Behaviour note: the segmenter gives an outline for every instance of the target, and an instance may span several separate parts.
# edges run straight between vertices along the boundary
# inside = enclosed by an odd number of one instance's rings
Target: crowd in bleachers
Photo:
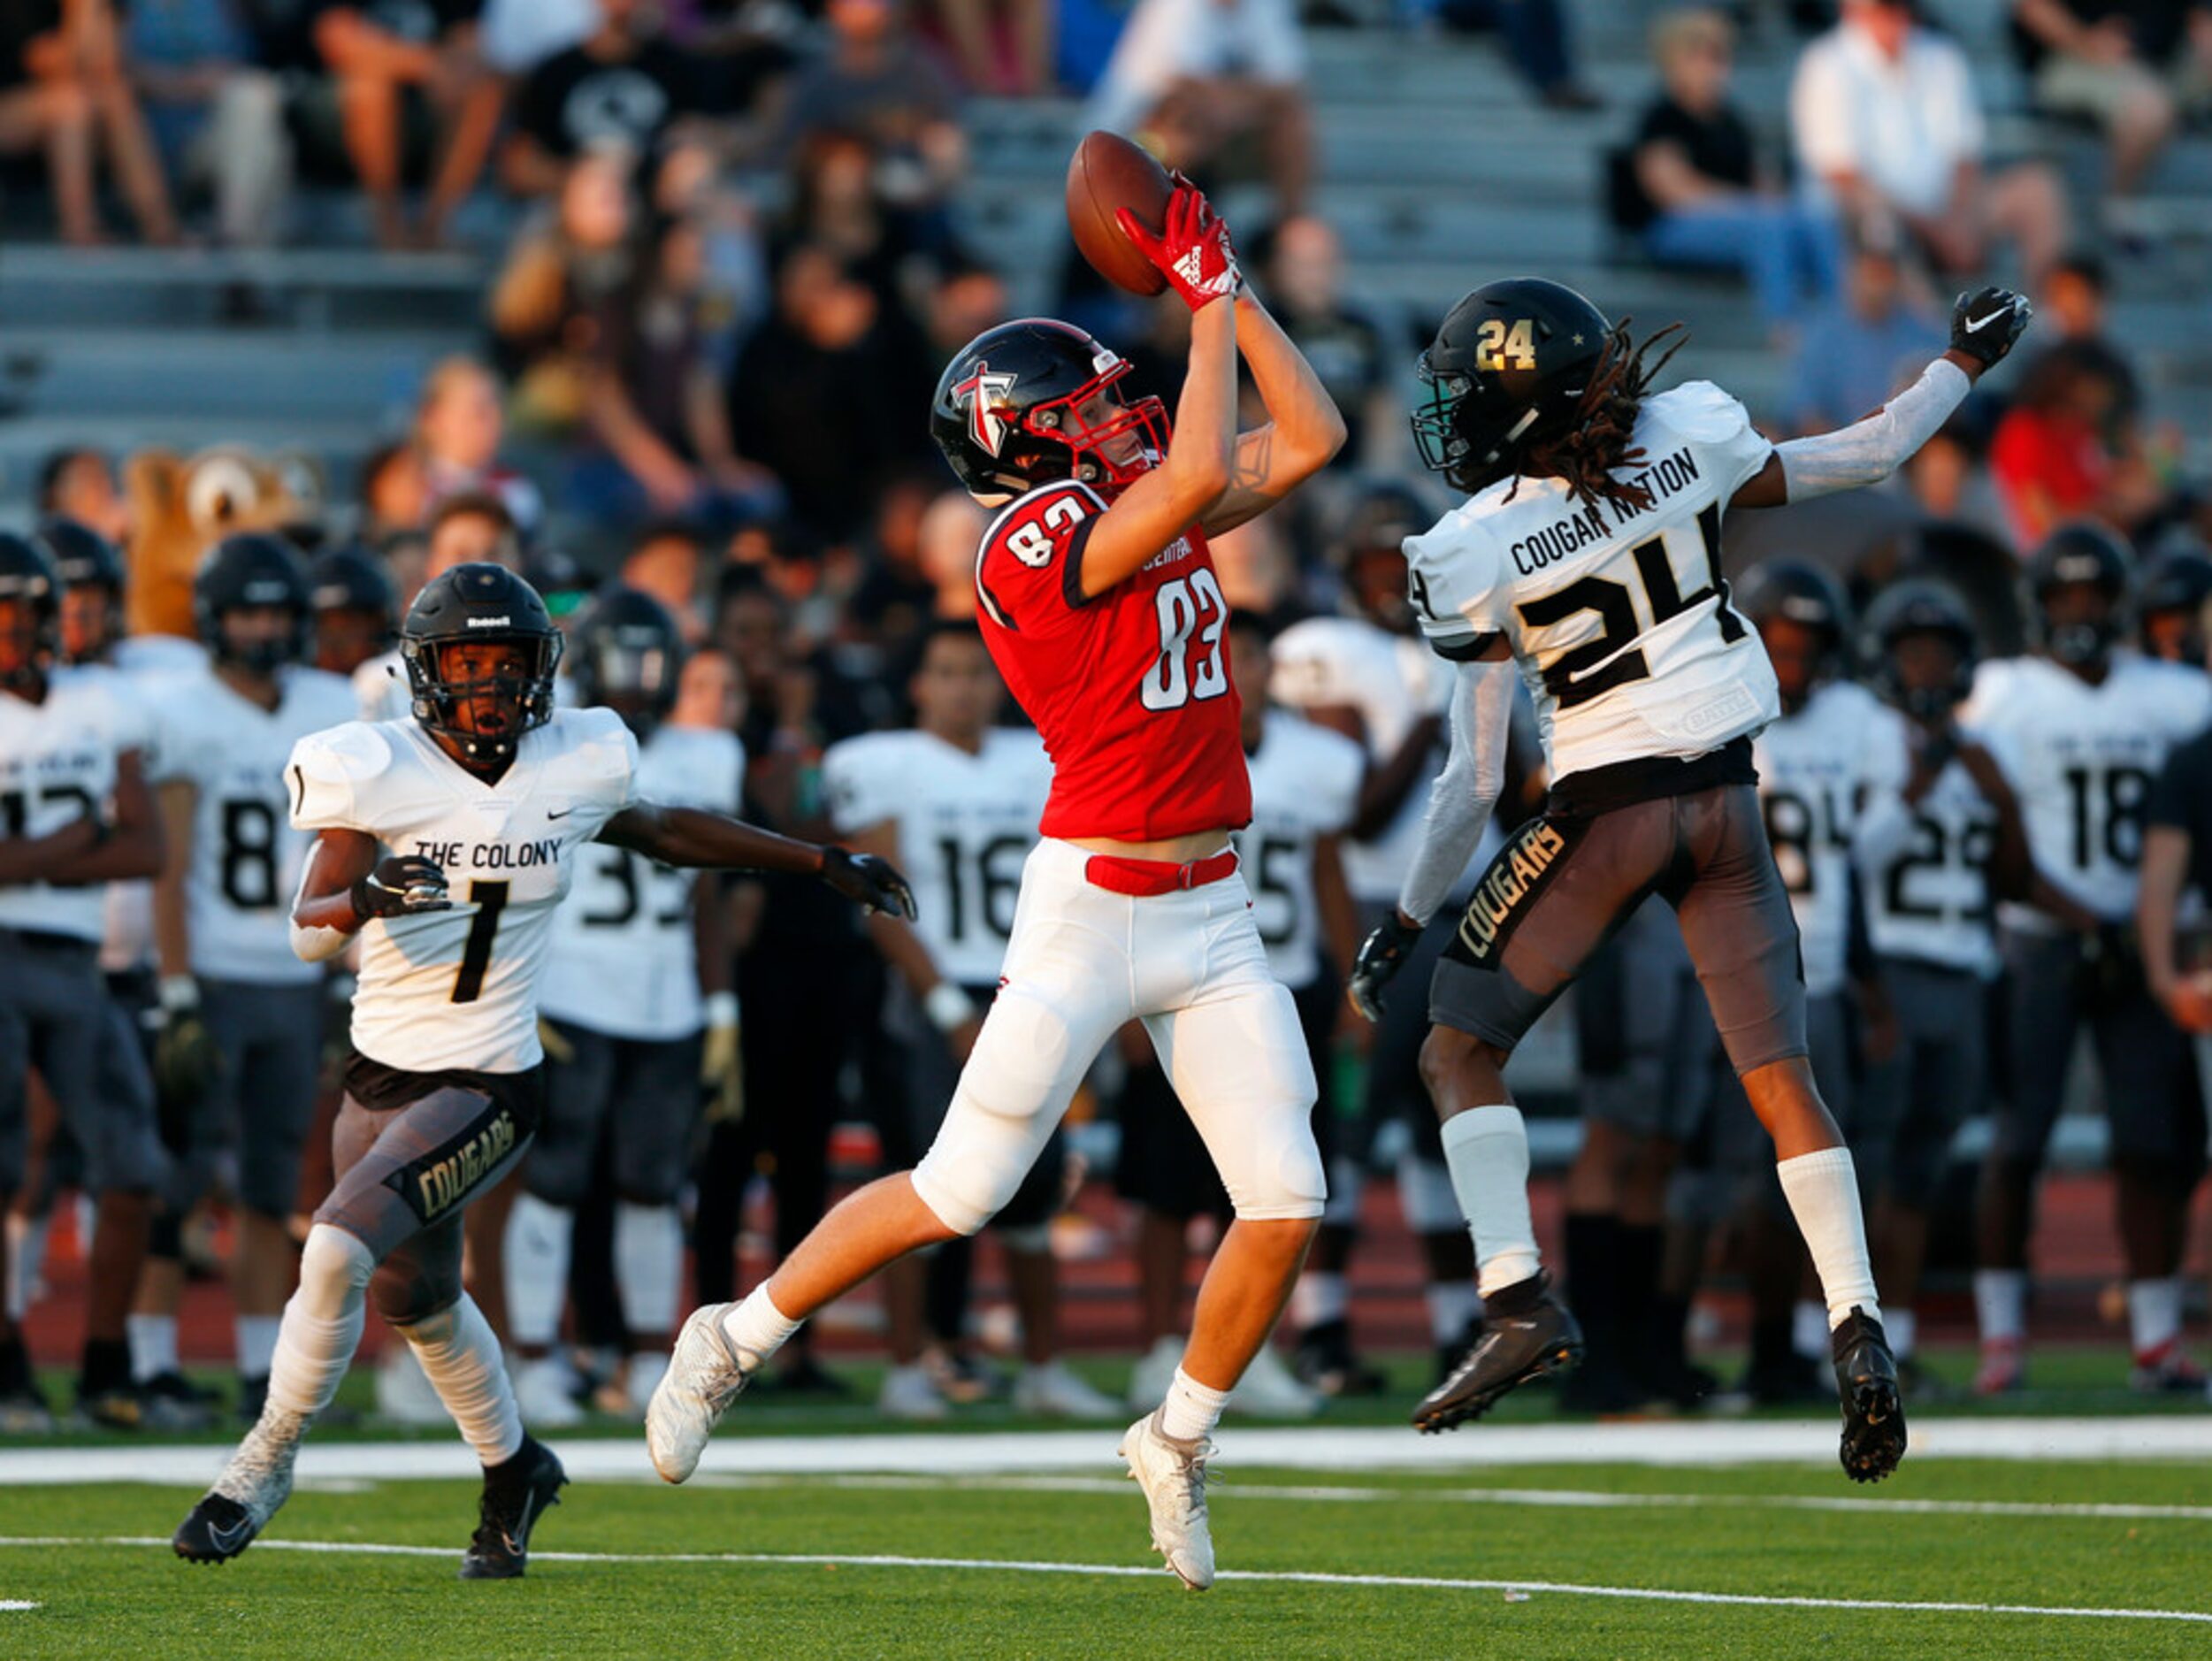
[[[1967,405],[1890,490],[1732,533],[1732,570],[1788,552],[1831,572],[1841,591],[1825,675],[1873,674],[1848,617],[1908,578],[1938,577],[1962,596],[1982,658],[2052,651],[2052,615],[2018,590],[2024,563],[2085,522],[2109,532],[2124,575],[2112,619],[2153,655],[2201,667],[2212,516],[2201,465],[2147,396],[2139,346],[2113,333],[2109,295],[2158,236],[2139,206],[2162,155],[2212,93],[2212,4],[2017,0],[2007,23],[2036,112],[2101,133],[2109,178],[2093,202],[2075,200],[2046,158],[1991,156],[1981,94],[1940,1],[1649,7],[1652,81],[1601,88],[1578,57],[1573,0],[1448,0],[1378,11],[1354,0],[24,0],[0,7],[0,150],[70,244],[103,241],[118,198],[143,241],[264,248],[293,235],[295,182],[358,203],[368,238],[394,252],[495,241],[480,351],[425,366],[410,425],[341,468],[351,491],[292,530],[308,551],[352,546],[389,585],[387,601],[325,606],[323,668],[355,676],[367,712],[397,715],[381,637],[430,575],[465,558],[513,564],[571,622],[611,583],[660,601],[689,649],[671,723],[735,732],[744,744],[746,816],[803,837],[843,834],[823,779],[839,744],[916,720],[915,676],[945,628],[971,618],[981,512],[942,469],[922,419],[940,365],[1008,310],[1009,276],[980,258],[965,213],[968,98],[1088,97],[1090,119],[1135,133],[1209,187],[1228,181],[1267,210],[1237,228],[1248,267],[1343,411],[1352,436],[1337,467],[1281,514],[1216,547],[1228,596],[1274,640],[1274,696],[1364,745],[1368,793],[1340,828],[1355,903],[1372,909],[1396,894],[1384,849],[1439,762],[1437,707],[1391,585],[1395,541],[1442,504],[1412,484],[1400,393],[1417,343],[1349,279],[1337,230],[1313,206],[1322,167],[1305,38],[1311,28],[1397,30],[1411,55],[1436,30],[1489,35],[1567,144],[1589,151],[1623,260],[1736,273],[1787,374],[1787,402],[1758,412],[1775,436],[1835,426],[1878,405],[1941,343],[1948,295],[1999,272],[2030,284],[2041,314],[2023,370]],[[882,1120],[887,970],[846,915],[770,882],[732,892],[746,1109],[710,1114],[693,1176],[697,1295],[729,1297],[747,1183],[770,1190],[779,1247],[799,1238],[825,1203],[833,1127]],[[1400,1212],[1423,1241],[1432,1336],[1450,1352],[1478,1316],[1465,1232],[1419,1128],[1424,1104],[1404,1035],[1375,1039],[1336,1000],[1320,1044],[1340,1052],[1341,1174],[1402,1148]],[[1292,1313],[1298,1374],[1255,1374],[1247,1403],[1292,1414],[1373,1381],[1348,1342],[1355,1210],[1339,1206]],[[1699,1393],[1680,1365],[1624,1381],[1629,1302],[1672,1313],[1676,1358],[1694,1272],[1598,1295],[1591,1252],[1629,1248],[1587,1224],[1566,1267],[1602,1359],[1583,1405]],[[1172,395],[1186,313],[1111,293],[1059,245],[1034,249],[1066,310],[1131,358],[1133,388]],[[1129,1182],[1152,1365],[1173,1366],[1185,1243],[1217,1195]],[[989,1387],[954,1278],[885,1405],[926,1417]],[[140,532],[114,459],[81,448],[56,454],[39,481],[39,517],[79,522],[127,549]],[[587,1350],[622,1350],[603,1171],[578,1248],[570,1331]],[[2114,957],[2192,1033],[2212,1030],[2186,963],[2141,965],[2119,915],[2072,917],[2086,960]],[[2201,1383],[2178,1350],[2179,1245],[2172,1241],[2133,1343],[2145,1389]],[[1570,1212],[1652,1229],[1649,1170],[1582,1168]],[[1786,109],[1744,110],[1731,89],[1731,58],[1748,27],[1793,57]],[[1163,1083],[1135,1045],[1099,1076],[1099,1116]],[[2017,1281],[1981,1284],[1983,1331],[2017,1356],[2024,1324]],[[497,1280],[504,1212],[471,1217],[478,1279]],[[1757,1389],[1793,1400],[1804,1385],[1770,1329]],[[1882,1076],[1882,1022],[1858,1011],[1851,1071]],[[1600,1042],[1582,1083],[1601,1094],[1642,1059]],[[201,1411],[186,1392],[112,1407],[112,1422]],[[2117,813],[2132,867],[2151,797],[2149,775]],[[1361,685],[1313,622],[1357,624]],[[787,1364],[793,1388],[836,1387],[802,1342]],[[51,1180],[16,1202],[19,1239],[48,1213]],[[1608,152],[1587,123],[1600,107],[1630,118]],[[2022,1272],[2018,1242],[1981,1254],[1983,1274]],[[157,1339],[135,1362],[140,1386],[175,1366]],[[18,1251],[15,1304],[32,1296],[36,1254]],[[1794,1297],[1794,1259],[1763,1316]],[[563,1377],[536,1406],[593,1382]]]

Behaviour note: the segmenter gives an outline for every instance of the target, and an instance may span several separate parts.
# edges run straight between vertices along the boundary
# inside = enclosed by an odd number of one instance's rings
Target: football
[[[1167,171],[1146,150],[1122,136],[1106,131],[1092,131],[1083,139],[1071,159],[1067,178],[1065,209],[1076,246],[1094,269],[1116,287],[1138,295],[1160,295],[1167,280],[1125,236],[1115,220],[1116,210],[1125,207],[1148,228],[1160,229],[1174,188]]]

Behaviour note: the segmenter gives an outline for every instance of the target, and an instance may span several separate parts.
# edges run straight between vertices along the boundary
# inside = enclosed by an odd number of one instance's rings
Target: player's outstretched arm
[[[1915,382],[1871,415],[1848,426],[1778,445],[1762,471],[1736,491],[1729,504],[1735,508],[1772,508],[1876,483],[1889,476],[1940,429],[1981,375],[2006,357],[2025,330],[2033,310],[2026,298],[2002,288],[1990,287],[1957,297],[1952,318],[1951,345]]]
[[[869,854],[854,854],[838,847],[800,841],[706,810],[641,802],[623,809],[606,823],[597,839],[677,867],[752,870],[813,876],[868,909],[913,918],[915,906],[907,880],[887,861]]]
[[[1221,533],[1256,517],[1328,463],[1340,450],[1348,434],[1343,416],[1303,355],[1260,302],[1247,291],[1237,295],[1237,346],[1269,415],[1269,421],[1239,437],[1228,488],[1204,517],[1203,529],[1209,537]]]
[[[1123,228],[1193,309],[1188,368],[1167,454],[1160,464],[1129,486],[1095,522],[1083,550],[1079,585],[1085,599],[1095,598],[1123,581],[1208,516],[1229,486],[1236,456],[1236,310],[1231,299],[1240,281],[1226,230],[1201,193],[1185,181],[1171,198],[1162,234],[1154,238],[1124,213]]]

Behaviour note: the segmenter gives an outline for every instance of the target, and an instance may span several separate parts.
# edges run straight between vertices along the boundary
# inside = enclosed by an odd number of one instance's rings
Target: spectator
[[[864,525],[875,490],[900,463],[922,460],[927,436],[921,425],[886,418],[884,412],[925,406],[933,379],[913,332],[826,249],[807,245],[788,254],[777,279],[777,310],[743,346],[731,379],[728,405],[731,435],[739,451],[766,467],[781,481],[792,510],[819,534],[834,540],[848,536]]]
[[[410,440],[394,440],[377,447],[364,460],[360,472],[360,537],[370,541],[423,529],[432,506],[421,455]]]
[[[919,526],[917,558],[920,570],[936,591],[931,615],[938,620],[972,619],[976,614],[976,562],[988,517],[965,490],[947,490],[930,503]]]
[[[851,274],[867,283],[887,305],[926,299],[925,272],[916,270],[939,238],[931,218],[901,207],[884,194],[880,182],[878,159],[867,140],[854,133],[821,126],[801,141],[793,160],[790,203],[771,247],[772,256],[807,242],[833,253]]]
[[[1535,89],[1545,106],[1563,111],[1587,111],[1602,107],[1603,100],[1580,80],[1575,65],[1562,0],[1443,0],[1433,5],[1440,22],[1458,32],[1496,31],[1510,64]]]
[[[565,174],[556,200],[526,224],[515,241],[492,294],[490,307],[497,365],[515,386],[518,418],[560,432],[573,429],[585,417],[584,362],[607,312],[631,282],[639,245],[638,209],[631,190],[631,157],[621,146],[587,152]]]
[[[463,563],[485,562],[499,564],[519,574],[523,567],[523,549],[515,522],[500,496],[480,493],[449,496],[432,512],[428,529],[428,576],[433,578]]]
[[[1172,165],[1194,172],[1207,165],[1234,138],[1256,132],[1266,157],[1279,212],[1302,211],[1313,169],[1311,122],[1305,87],[1306,62],[1292,0],[1137,0],[1101,81],[1086,124],[1138,134]]]
[[[145,241],[166,245],[177,241],[177,226],[157,155],[130,79],[111,0],[27,0],[0,11],[0,154],[19,154],[36,147],[43,150],[63,240],[80,247],[102,241],[94,172],[96,148],[103,146]]]
[[[729,656],[718,650],[707,648],[689,653],[680,670],[677,700],[670,717],[670,725],[732,731],[743,725],[746,711],[744,690],[736,665]]]
[[[37,503],[41,518],[67,517],[87,525],[120,547],[128,545],[133,520],[128,501],[119,489],[112,464],[105,453],[88,446],[58,449],[44,458],[38,473]]]
[[[923,313],[929,348],[933,361],[945,361],[976,335],[1009,318],[1010,306],[1004,279],[990,267],[955,256],[941,263]]]
[[[654,162],[678,124],[700,112],[702,96],[695,61],[661,38],[642,0],[598,0],[597,25],[585,40],[547,57],[532,71],[517,94],[514,126],[501,156],[501,176],[509,189],[524,195],[548,195],[561,190],[569,165],[586,154],[617,145],[639,164]]]
[[[824,12],[830,29],[830,50],[797,72],[791,88],[779,151],[788,157],[806,134],[827,127],[864,137],[884,162],[879,181],[888,199],[912,209],[939,204],[966,170],[966,139],[957,121],[957,88],[907,31],[901,0],[829,0]]]
[[[1349,437],[1333,466],[1346,470],[1376,464],[1380,458],[1367,457],[1366,447],[1385,431],[1395,435],[1402,425],[1391,388],[1396,364],[1374,321],[1343,298],[1343,250],[1336,231],[1317,215],[1301,214],[1282,220],[1253,249],[1254,266],[1266,273],[1269,302],[1283,329],[1303,354],[1343,416]]]
[[[647,524],[635,536],[619,570],[618,582],[656,599],[677,622],[688,644],[696,646],[704,636],[705,628],[700,609],[701,550],[699,536],[692,528],[679,523],[664,521]]]
[[[1968,58],[1955,42],[1915,25],[1910,0],[1845,0],[1840,26],[1809,43],[1799,60],[1791,92],[1791,119],[1797,154],[1814,206],[1842,211],[1856,228],[1894,216],[1943,276],[1963,279],[1982,272],[1992,233],[2012,241],[2031,282],[2039,281],[2065,243],[2066,206],[2056,174],[2043,164],[2024,164],[1984,174],[1985,122]]]
[[[1945,341],[1944,331],[1933,315],[1909,291],[1905,272],[1890,234],[1877,226],[1873,233],[1862,235],[1849,258],[1844,293],[1812,318],[1795,353],[1787,424],[1797,432],[1824,432],[1846,425],[1879,407]]]
[[[2132,534],[2163,506],[2165,490],[2136,444],[2127,406],[2130,382],[2124,364],[2100,342],[2076,341],[2050,348],[2024,375],[2017,400],[1998,425],[1992,445],[1992,463],[2016,547],[2024,549],[2039,543],[2065,521],[2093,517]]]
[[[2136,199],[2185,114],[2202,114],[2212,102],[2212,8],[2196,0],[2013,0],[2014,37],[2032,81],[2037,108],[2056,116],[2087,119],[2101,129],[2109,143],[2108,174],[2099,202],[2107,231],[2124,237],[2140,233]]]
[[[934,0],[931,11],[953,50],[968,89],[1020,97],[1036,96],[1052,89],[1056,9],[1050,0]]]
[[[501,75],[521,78],[550,57],[586,40],[600,24],[598,0],[485,0],[479,23],[479,46],[486,63]]]
[[[367,196],[376,240],[385,249],[436,245],[443,240],[447,222],[480,176],[494,140],[504,99],[503,83],[485,66],[476,49],[475,15],[480,0],[325,0],[314,9],[309,28],[313,51],[332,75],[344,151]],[[434,158],[428,195],[419,221],[410,228],[402,203],[402,160],[412,129],[435,127]]]
[[[535,531],[543,509],[535,486],[524,475],[498,464],[498,455],[505,431],[500,385],[487,368],[471,358],[457,356],[440,361],[426,378],[417,410],[414,436],[429,506],[455,494],[486,492],[500,496],[524,537]]]
[[[1749,278],[1769,332],[1780,333],[1799,318],[1803,299],[1828,300],[1838,289],[1841,258],[1833,216],[1793,201],[1780,191],[1770,170],[1761,165],[1750,128],[1728,98],[1734,32],[1725,13],[1696,8],[1666,14],[1654,29],[1653,50],[1662,77],[1663,90],[1643,116],[1619,180],[1614,214],[1621,228],[1640,235],[1646,251],[1661,265],[1729,268]]]
[[[282,88],[277,76],[255,65],[256,42],[239,0],[135,0],[126,17],[126,34],[136,85],[147,102],[152,133],[171,168],[188,185],[212,193],[218,240],[227,247],[270,247],[279,239],[292,181],[293,151],[285,120]]]

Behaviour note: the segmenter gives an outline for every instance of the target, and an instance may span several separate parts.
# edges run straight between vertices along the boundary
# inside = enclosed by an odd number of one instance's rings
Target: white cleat
[[[921,1363],[891,1366],[884,1375],[876,1405],[878,1412],[886,1418],[913,1423],[940,1423],[950,1417],[950,1405],[939,1390],[929,1369]]]
[[[1207,1590],[1214,1579],[1214,1560],[1207,1512],[1206,1463],[1215,1450],[1210,1440],[1180,1441],[1168,1438],[1160,1430],[1158,1411],[1132,1424],[1117,1451],[1128,1461],[1130,1477],[1139,1484],[1148,1502],[1152,1543],[1164,1558],[1167,1566],[1191,1591]]]
[[[704,1306],[693,1313],[679,1333],[667,1370],[652,1396],[645,1419],[648,1451],[657,1473],[669,1483],[681,1483],[693,1473],[716,1425],[744,1388],[753,1370],[723,1330],[723,1319],[738,1305],[729,1303]]]
[[[1119,1405],[1068,1369],[1062,1361],[1056,1360],[1024,1367],[1014,1383],[1012,1404],[1015,1412],[1029,1416],[1080,1419],[1112,1418],[1119,1409]]]
[[[1159,1338],[1138,1360],[1132,1372],[1126,1397],[1128,1408],[1140,1412],[1149,1412],[1164,1401],[1181,1362],[1183,1347],[1182,1340],[1171,1336]]]
[[[1230,1411],[1272,1419],[1302,1419],[1313,1417],[1321,1408],[1321,1397],[1290,1374],[1272,1345],[1262,1343],[1227,1403]]]
[[[517,1410],[524,1424],[535,1429],[563,1429],[583,1423],[586,1414],[573,1394],[574,1375],[564,1359],[551,1355],[517,1362],[513,1381]]]

